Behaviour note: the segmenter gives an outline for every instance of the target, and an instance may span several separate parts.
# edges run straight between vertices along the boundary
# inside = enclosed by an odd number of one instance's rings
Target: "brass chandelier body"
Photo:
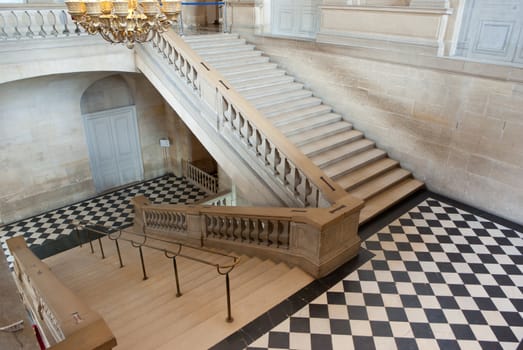
[[[132,0],[127,1],[121,0],[116,0],[86,1],[77,0],[65,2],[73,21],[82,27],[90,34],[99,34],[106,40],[112,43],[124,43],[131,49],[135,43],[142,43],[150,40],[154,37],[155,33],[160,33],[166,31],[174,21],[176,21],[181,11],[181,0],[162,0],[161,4],[156,0],[146,0],[142,1]]]

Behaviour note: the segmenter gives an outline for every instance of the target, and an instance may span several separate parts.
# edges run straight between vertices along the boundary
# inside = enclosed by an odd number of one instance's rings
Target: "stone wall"
[[[306,83],[313,92],[340,113],[358,129],[364,131],[367,137],[373,140],[419,179],[425,181],[428,189],[523,224],[523,83],[523,69],[508,69],[493,65],[469,64],[478,73],[445,71],[446,66],[460,66],[460,61],[420,56],[405,57],[407,64],[386,62],[362,57],[361,52],[312,42],[258,37],[250,36],[249,40],[255,43],[298,80]],[[485,78],[478,75],[496,75],[496,71],[509,72],[509,77]],[[435,69],[423,68],[424,62]],[[380,58],[387,58],[386,52],[382,52]]]
[[[93,86],[99,92],[97,101],[90,100],[83,103],[91,112],[95,110],[113,97],[117,100],[122,96],[115,81],[124,79],[128,86],[132,96],[132,100],[136,107],[145,178],[149,179],[164,174],[168,169],[158,142],[161,137],[173,137],[167,133],[164,103],[162,98],[143,76],[136,74],[113,75],[111,72],[55,75],[17,81],[0,85],[0,161],[3,170],[0,182],[0,223],[7,223],[84,199],[96,194],[92,180],[81,110],[81,97],[88,87]]]

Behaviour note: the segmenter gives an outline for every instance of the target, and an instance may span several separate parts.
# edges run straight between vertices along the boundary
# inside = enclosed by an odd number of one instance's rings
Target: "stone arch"
[[[115,74],[96,81],[87,88],[82,95],[81,100],[81,113],[84,114],[93,113],[106,110],[134,105],[134,97],[131,89],[125,79],[120,74]]]

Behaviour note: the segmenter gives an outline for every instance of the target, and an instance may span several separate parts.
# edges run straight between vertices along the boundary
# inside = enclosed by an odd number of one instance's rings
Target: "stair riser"
[[[326,120],[319,120],[305,126],[301,126],[297,125],[298,126],[294,127],[289,126],[285,128],[282,128],[282,130],[286,136],[290,136],[298,134],[317,128],[318,128],[335,122],[339,120],[324,119]]]
[[[309,157],[313,157],[319,154],[336,148],[350,143],[358,140],[362,139],[364,135],[363,134],[359,134],[348,138],[341,140],[326,147],[310,152],[309,151],[306,155]]]
[[[355,165],[334,174],[335,173],[328,173],[327,175],[333,179],[335,180],[335,179],[345,175],[351,172],[361,168],[368,164],[372,162],[386,157],[386,153],[382,153],[382,154],[377,155],[366,161]]]
[[[331,110],[330,106],[323,105],[318,106],[324,108],[316,108],[308,112],[304,109],[303,113],[299,113],[287,114],[277,115],[270,118],[274,125],[285,125],[299,120],[313,117],[317,117],[322,115],[329,114]]]
[[[351,127],[349,123],[348,126],[344,129],[333,130],[329,132],[324,133],[324,134],[313,137],[311,137],[306,140],[300,141],[296,141],[293,143],[299,147],[303,145],[308,143],[317,141],[323,138],[328,137],[337,133],[338,132],[342,131],[346,131],[351,130],[352,127]]]
[[[371,149],[375,147],[374,143],[372,143],[356,149],[342,155],[334,158],[327,161],[322,161],[321,163],[317,163],[315,162],[320,168],[327,167],[338,162],[343,160],[357,155],[363,152]]]
[[[234,59],[236,60],[228,60],[230,61],[225,60],[219,61],[209,62],[214,68],[219,69],[230,67],[233,65],[238,65],[259,64],[268,63],[269,61],[269,57],[263,56],[253,56],[253,57]]]
[[[240,45],[242,46],[233,47],[226,49],[228,50],[220,49],[198,50],[195,51],[201,56],[208,55],[231,54],[235,54],[239,52],[250,51],[254,50],[254,46],[250,45]]]
[[[291,84],[271,86],[270,88],[261,90],[259,89],[248,91],[243,93],[243,96],[249,100],[254,100],[265,97],[273,96],[277,97],[278,95],[287,93],[295,91],[302,90],[303,86],[302,84],[292,83]]]
[[[192,44],[192,43],[209,42],[214,42],[218,40],[222,41],[223,40],[237,40],[240,36],[236,34],[227,34],[223,33],[225,34],[212,34],[212,38],[209,38],[209,35],[195,35],[185,36],[183,37],[185,42]]]
[[[301,103],[296,103],[291,105],[293,106],[289,106],[287,107],[281,106],[281,108],[275,109],[271,111],[269,110],[262,111],[263,114],[268,117],[290,112],[297,110],[306,108],[316,106],[321,104],[321,100],[305,100]]]
[[[411,177],[411,174],[407,172],[407,173],[397,177],[395,177],[388,182],[387,185],[382,186],[384,187],[376,188],[375,190],[367,191],[363,194],[359,194],[356,188],[356,191],[348,192],[359,198],[363,200],[367,200],[379,194],[384,192],[391,187],[401,182],[410,177]]]
[[[253,80],[260,79],[261,75],[262,74],[244,74],[246,75],[241,75],[234,77],[229,78],[228,81],[234,85],[237,83],[242,82],[247,82]],[[285,71],[279,70],[270,70],[263,73],[263,78],[266,78],[277,77],[285,75]]]
[[[349,184],[344,183],[340,183],[345,189],[348,192],[366,183],[395,168],[399,167],[399,164],[396,162],[391,162],[389,166],[383,167],[376,171],[371,175],[369,175],[364,178],[363,177],[357,181],[353,181]]]
[[[245,74],[252,73],[258,73],[262,74],[267,71],[273,70],[278,66],[275,64],[266,63],[268,64],[260,65],[249,65],[240,68],[226,69],[221,70],[220,73],[226,77],[234,78],[234,77]]]
[[[214,62],[221,63],[225,63],[230,62],[230,54],[220,55],[210,55],[203,54],[199,55],[207,62],[211,64]],[[235,53],[234,58],[238,60],[243,59],[255,58],[260,57],[262,56],[262,52],[257,50],[251,50],[249,51],[239,52]]]
[[[304,91],[294,96],[289,96],[285,94],[281,93],[278,94],[268,99],[264,99],[264,101],[258,102],[254,101],[250,101],[255,105],[255,107],[259,109],[273,105],[277,103],[289,102],[301,99],[310,97],[312,96],[312,92],[305,90],[301,90]]]
[[[287,84],[291,83],[295,80],[292,76],[284,75],[283,76],[279,76],[272,79],[262,81],[258,79],[253,80],[243,83],[236,84],[236,90],[240,92],[249,92],[264,88],[271,87],[276,87]]]
[[[220,42],[215,42],[191,43],[191,48],[192,48],[197,51],[200,49],[209,48],[207,49],[218,48],[226,48],[238,46],[243,45],[247,42],[243,39],[238,39],[236,40],[227,40],[226,42],[218,41]]]

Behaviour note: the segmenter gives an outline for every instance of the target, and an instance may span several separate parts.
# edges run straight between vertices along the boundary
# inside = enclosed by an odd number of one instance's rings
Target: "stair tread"
[[[267,63],[271,60],[267,56],[255,55],[256,56],[239,57],[224,59],[220,61],[218,60],[212,61],[206,60],[213,68],[217,69],[223,69],[235,65],[241,65],[256,64]]]
[[[269,70],[277,68],[277,63],[261,63],[259,64],[253,64],[241,65],[220,69],[220,73],[226,77],[249,72],[256,72]]]
[[[363,167],[345,175],[337,179],[336,182],[347,191],[349,191],[355,187],[369,180],[385,171],[398,166],[399,164],[398,162],[392,159],[388,158],[383,158],[369,164]]]
[[[258,89],[246,91],[241,94],[246,98],[252,100],[263,97],[275,95],[279,94],[283,92],[288,92],[297,90],[301,90],[303,88],[303,84],[292,82],[288,83],[282,84],[277,85],[264,87]]]
[[[330,177],[334,179],[338,176],[340,176],[355,170],[377,159],[382,158],[386,156],[386,152],[376,148],[374,148],[367,151],[365,151],[352,157],[348,158],[336,163],[323,168],[324,172]]]
[[[315,97],[306,98],[294,101],[277,103],[271,106],[260,109],[263,114],[267,116],[283,113],[287,111],[291,111],[304,108],[310,106],[318,105],[322,103],[322,99]]]
[[[375,178],[355,188],[348,192],[352,195],[363,200],[366,200],[382,192],[388,188],[405,179],[411,176],[410,172],[404,169],[400,168],[396,168],[386,172]]]
[[[262,55],[262,51],[256,50],[250,50],[246,51],[238,52],[235,53],[233,59],[229,53],[219,54],[210,55],[200,54],[201,57],[205,59],[205,61],[211,64],[215,62],[221,62],[223,61],[230,62],[230,60],[239,59],[243,59],[251,57],[261,57]]]
[[[394,186],[387,191],[373,197],[366,201],[364,206],[360,213],[360,225],[402,200],[410,195],[424,187],[423,182],[412,178],[413,179],[407,179]]]
[[[282,84],[286,84],[294,81],[294,77],[287,75],[277,75],[279,76],[259,77],[244,81],[231,82],[236,89],[241,92],[254,90],[263,87],[276,86]]]
[[[312,92],[307,90],[302,89],[300,90],[296,90],[280,92],[275,95],[266,96],[253,99],[250,99],[250,102],[257,108],[261,108],[272,105],[279,102],[285,101],[290,102],[290,101],[305,98],[312,96]]]
[[[200,55],[206,55],[225,54],[229,54],[246,51],[251,51],[255,49],[255,46],[246,44],[247,45],[239,45],[222,48],[214,48],[204,49],[194,50]]]
[[[300,149],[303,153],[309,157],[311,157],[317,154],[338,146],[351,142],[355,140],[363,137],[363,133],[359,131],[355,130],[350,130],[346,131],[342,131],[331,136],[326,138],[311,142],[300,147]]]
[[[373,141],[366,139],[361,139],[329,150],[321,153],[310,158],[317,166],[323,167],[346,158],[351,157],[368,149],[374,147],[375,143]]]
[[[315,106],[302,108],[294,111],[271,116],[270,119],[273,124],[282,125],[301,119],[328,114],[332,111],[330,106],[324,104],[320,104]]]
[[[210,34],[204,34],[186,35],[182,38],[188,43],[207,41],[226,40],[233,40],[239,38],[239,34],[229,33],[214,33]]]
[[[236,38],[238,39],[228,40],[218,40],[199,42],[190,42],[189,44],[193,50],[197,50],[201,48],[217,48],[233,46],[242,45],[246,44],[246,40],[241,38]]]
[[[352,128],[351,124],[344,121],[334,123],[330,124],[304,132],[300,134],[289,136],[289,138],[295,145],[299,146],[306,143],[312,142],[319,139],[336,133],[340,131],[346,130],[350,130]]]
[[[255,80],[261,78],[267,78],[271,77],[282,76],[286,74],[285,70],[277,69],[271,69],[266,71],[256,72],[249,72],[227,77],[227,79],[234,87],[237,82],[245,82],[251,80]]]
[[[340,114],[330,113],[329,114],[312,117],[307,118],[300,120],[295,121],[279,127],[280,130],[287,136],[299,133],[330,124],[338,122],[341,118]]]

